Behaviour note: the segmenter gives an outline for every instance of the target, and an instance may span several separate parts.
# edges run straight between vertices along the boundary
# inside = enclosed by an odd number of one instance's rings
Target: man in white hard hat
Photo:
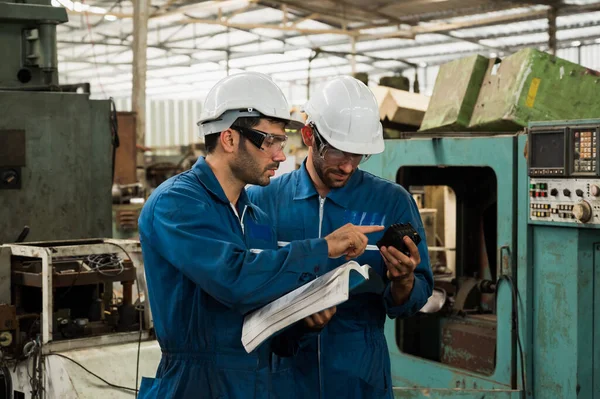
[[[302,131],[303,142],[309,147],[308,157],[298,170],[274,179],[268,187],[254,187],[248,190],[251,200],[269,214],[275,223],[279,241],[289,242],[294,240],[322,237],[347,223],[362,225],[386,225],[410,222],[423,239],[417,247],[408,237],[403,237],[411,256],[404,254],[392,247],[383,247],[380,252],[367,250],[356,262],[368,264],[385,280],[385,290],[381,293],[365,293],[352,296],[350,300],[337,307],[337,312],[316,339],[305,339],[298,354],[290,359],[297,387],[296,397],[309,398],[393,398],[389,355],[383,329],[386,315],[393,317],[407,317],[417,312],[427,301],[432,292],[433,283],[424,231],[418,209],[411,195],[400,186],[360,170],[357,166],[371,155],[383,152],[384,142],[377,101],[367,86],[352,77],[343,76],[331,79],[318,89],[305,106],[308,121]],[[382,236],[382,232],[369,236],[369,243],[374,244]],[[343,260],[330,259],[330,269],[341,264]]]
[[[143,378],[138,398],[259,398],[290,397],[291,379],[272,375],[272,354],[278,352],[273,340],[267,341],[248,355],[240,342],[244,314],[272,301],[312,279],[316,267],[327,268],[329,257],[357,257],[364,251],[367,241],[366,232],[379,231],[382,227],[345,226],[322,239],[310,239],[293,242],[287,248],[277,249],[276,235],[266,214],[250,203],[244,189],[247,184],[267,185],[274,172],[285,157],[282,151],[286,141],[284,126],[303,125],[289,118],[288,104],[280,89],[265,74],[243,73],[227,77],[216,84],[207,96],[199,123],[200,133],[204,136],[208,154],[197,161],[193,168],[166,181],[153,192],[141,212],[139,228],[155,330],[162,352],[162,358],[155,378]]]

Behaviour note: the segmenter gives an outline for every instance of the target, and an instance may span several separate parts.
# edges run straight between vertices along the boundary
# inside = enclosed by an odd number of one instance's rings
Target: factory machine
[[[600,179],[598,145],[600,119],[530,123],[526,130],[516,133],[406,133],[401,140],[387,140],[385,152],[365,163],[365,169],[407,187],[448,186],[456,194],[456,265],[452,271],[434,269],[437,306],[427,306],[415,317],[405,320],[387,320],[385,328],[391,357],[394,392],[396,398],[533,398],[537,399],[600,398],[600,307],[596,305],[600,296]]]
[[[56,40],[56,25],[67,21],[66,9],[51,6],[49,0],[0,1],[0,51],[4,56],[0,69],[0,397],[12,399],[47,398],[128,398],[135,394],[136,376],[153,375],[160,358],[160,349],[151,335],[152,321],[149,307],[145,306],[146,290],[139,241],[96,238],[111,237],[112,173],[114,158],[114,113],[108,100],[90,100],[87,85],[59,85]]]

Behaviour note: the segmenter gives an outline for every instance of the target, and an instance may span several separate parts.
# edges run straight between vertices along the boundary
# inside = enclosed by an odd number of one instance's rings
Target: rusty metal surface
[[[138,240],[102,239],[94,239],[90,240],[72,240],[45,242],[37,242],[18,244],[10,244],[13,254],[25,256],[41,258],[42,250],[48,248],[51,252],[53,257],[64,257],[86,255],[112,253],[122,253],[124,248],[130,254],[137,252],[141,252],[141,246]]]
[[[6,247],[0,246],[0,303],[5,303],[7,304],[12,302],[11,293],[11,252],[10,248]]]
[[[495,317],[490,315],[482,317],[474,316],[467,316],[465,319],[456,317],[445,323],[442,329],[441,363],[486,375],[490,375],[494,372],[495,366],[496,336],[496,321]]]
[[[117,229],[125,231],[130,231],[138,229],[139,210],[131,209],[133,210],[116,210],[116,221]]]
[[[137,183],[136,158],[137,153],[136,146],[136,114],[131,112],[118,112],[117,116],[119,140],[120,144],[116,151],[114,183],[121,185]]]
[[[125,268],[120,274],[116,275],[119,270],[115,269],[111,270],[109,269],[102,271],[108,273],[115,273],[115,275],[103,275],[93,271],[72,272],[60,274],[54,272],[53,279],[53,288],[76,286],[87,285],[106,282],[127,281],[135,281],[135,268],[130,268]],[[18,285],[34,287],[42,287],[42,275],[38,273],[31,273],[20,271],[16,271],[12,273],[13,284]]]
[[[26,147],[25,130],[0,130],[0,166],[26,166]]]
[[[18,326],[18,323],[16,315],[16,307],[11,305],[5,304],[0,304],[0,331],[12,330],[16,330]]]

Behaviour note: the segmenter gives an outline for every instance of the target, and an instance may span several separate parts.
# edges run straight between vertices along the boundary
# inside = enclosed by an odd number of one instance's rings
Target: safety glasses
[[[271,155],[275,155],[284,149],[288,139],[287,135],[275,135],[249,128],[234,125],[230,127],[237,131],[250,141],[254,145],[259,149]]]
[[[333,164],[341,164],[349,161],[352,165],[358,165],[364,162],[370,158],[370,154],[355,154],[346,152],[336,149],[329,144],[322,138],[315,125],[311,123],[311,127],[313,131],[317,146],[318,155],[328,163]]]

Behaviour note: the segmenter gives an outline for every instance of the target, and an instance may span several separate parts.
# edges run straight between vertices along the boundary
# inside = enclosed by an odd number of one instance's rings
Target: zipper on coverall
[[[244,217],[247,209],[247,205],[244,206],[241,217],[240,217],[238,212],[235,206],[231,203],[230,204],[230,205],[233,210],[236,217],[240,223],[241,230],[245,242],[245,230],[243,222]]]
[[[322,372],[321,361],[321,335],[320,332],[317,338],[318,340],[318,365],[319,387],[319,397],[322,398],[324,397],[323,390]],[[319,231],[318,238],[322,238],[322,227],[324,212],[324,205],[326,198],[319,197]]]

